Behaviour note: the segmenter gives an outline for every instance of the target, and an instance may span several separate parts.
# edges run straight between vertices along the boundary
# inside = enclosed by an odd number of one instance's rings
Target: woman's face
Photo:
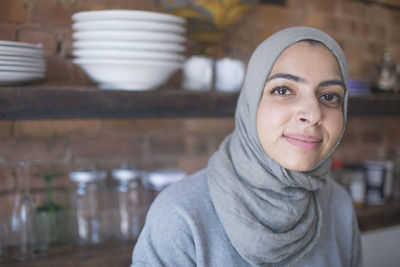
[[[270,73],[265,86],[260,102],[257,115],[257,131],[260,142],[267,155],[283,167],[295,171],[306,171],[310,170],[327,155],[336,143],[343,129],[343,117],[342,108],[345,91],[338,63],[333,54],[324,46],[320,44],[310,44],[306,42],[300,42],[290,46],[279,56]]]

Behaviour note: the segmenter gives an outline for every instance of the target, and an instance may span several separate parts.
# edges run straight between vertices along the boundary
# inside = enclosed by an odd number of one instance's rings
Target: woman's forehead
[[[294,44],[285,49],[277,58],[272,67],[268,77],[270,77],[281,72],[287,72],[300,75],[313,75],[315,71],[324,76],[330,76],[341,77],[341,74],[339,64],[336,58],[332,52],[322,44],[318,42],[316,43],[311,43],[302,41]]]

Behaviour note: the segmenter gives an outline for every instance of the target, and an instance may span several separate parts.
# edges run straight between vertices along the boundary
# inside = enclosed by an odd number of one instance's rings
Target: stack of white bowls
[[[81,67],[91,79],[98,84],[101,89],[135,90],[147,90],[157,88],[168,80],[175,72],[181,68],[184,60],[186,23],[184,19],[168,14],[147,11],[131,10],[101,10],[99,11],[85,11],[76,13],[72,15],[74,33],[73,54],[75,58],[73,62]]]
[[[42,46],[39,44],[33,44],[21,42],[7,41],[0,40],[0,85],[15,85],[28,83],[34,81],[36,81],[45,77],[45,65],[44,52]]]

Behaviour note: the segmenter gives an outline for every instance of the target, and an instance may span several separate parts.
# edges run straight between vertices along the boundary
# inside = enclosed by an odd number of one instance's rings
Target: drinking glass
[[[50,169],[51,170],[42,170],[38,173],[35,173],[37,177],[44,179],[46,187],[46,193],[44,202],[40,206],[36,208],[36,214],[35,218],[36,226],[37,242],[38,250],[42,251],[46,250],[51,246],[60,244],[64,242],[64,235],[65,231],[64,226],[65,216],[63,207],[54,202],[52,194],[52,180],[59,176],[63,174],[59,171]]]
[[[34,231],[35,227],[34,222],[35,208],[35,204],[30,195],[29,188],[30,173],[28,172],[32,161],[22,161],[17,164],[14,170],[16,185],[16,195],[13,208],[11,222],[11,228],[13,244],[19,258],[28,258],[32,256],[31,252],[35,242],[35,235]]]

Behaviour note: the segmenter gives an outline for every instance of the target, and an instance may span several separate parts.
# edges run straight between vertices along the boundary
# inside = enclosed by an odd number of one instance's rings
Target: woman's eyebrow
[[[320,83],[318,87],[323,87],[328,86],[337,85],[341,86],[345,90],[346,87],[344,82],[342,80],[338,80],[334,79],[332,80],[327,80]]]
[[[290,80],[297,82],[302,82],[302,83],[306,81],[305,79],[295,75],[287,73],[277,73],[268,78],[267,81],[268,82],[274,79],[281,78],[287,79]]]

